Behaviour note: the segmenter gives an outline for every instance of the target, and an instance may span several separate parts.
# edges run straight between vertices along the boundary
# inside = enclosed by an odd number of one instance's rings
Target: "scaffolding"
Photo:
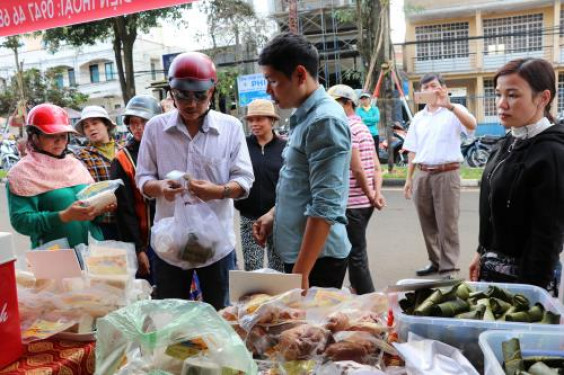
[[[364,66],[357,48],[358,29],[356,22],[356,9],[354,0],[297,0],[297,22],[298,32],[306,37],[318,49],[320,57],[319,74],[319,81],[327,87],[342,83],[360,88],[363,80]],[[276,0],[273,16],[281,31],[289,31],[291,24],[294,20],[290,16],[290,0]]]

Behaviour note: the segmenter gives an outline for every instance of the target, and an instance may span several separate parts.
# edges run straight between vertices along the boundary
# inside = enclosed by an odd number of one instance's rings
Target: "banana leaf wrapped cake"
[[[466,283],[461,283],[446,291],[439,289],[420,289],[406,294],[404,298],[399,301],[399,305],[405,314],[409,315],[435,317],[482,320],[487,321],[500,321],[551,324],[560,324],[561,315],[548,310],[539,302],[532,303],[525,295],[511,292],[499,286],[491,285],[484,291],[477,291]]]

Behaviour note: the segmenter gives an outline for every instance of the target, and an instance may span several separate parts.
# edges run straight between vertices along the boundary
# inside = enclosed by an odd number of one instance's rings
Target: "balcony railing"
[[[554,50],[552,45],[544,45],[537,48],[528,46],[511,50],[500,48],[494,51],[484,48],[483,43],[477,44],[475,40],[469,40],[468,51],[464,53],[428,53],[423,56],[421,52],[417,56],[417,44],[408,44],[404,45],[404,54],[407,66],[406,67],[407,71],[411,73],[420,74],[431,72],[451,73],[452,72],[463,73],[467,72],[472,73],[479,71],[493,72],[509,61],[518,58],[532,57],[545,59],[553,62]],[[564,64],[564,42],[559,46],[558,61]]]

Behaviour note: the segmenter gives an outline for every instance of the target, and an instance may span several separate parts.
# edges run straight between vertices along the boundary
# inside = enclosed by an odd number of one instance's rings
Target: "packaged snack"
[[[86,187],[77,193],[77,199],[82,202],[83,205],[88,206],[94,206],[100,210],[110,204],[118,202],[114,193],[124,182],[120,179],[116,180],[109,180],[97,182]]]

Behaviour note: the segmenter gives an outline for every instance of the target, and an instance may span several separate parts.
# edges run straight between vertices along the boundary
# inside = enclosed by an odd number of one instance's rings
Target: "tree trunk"
[[[136,25],[136,15],[131,15],[126,17],[124,16],[115,17],[113,26],[114,30],[114,37],[113,44],[118,74],[124,105],[135,95],[135,82],[133,62],[133,46],[137,36]]]

